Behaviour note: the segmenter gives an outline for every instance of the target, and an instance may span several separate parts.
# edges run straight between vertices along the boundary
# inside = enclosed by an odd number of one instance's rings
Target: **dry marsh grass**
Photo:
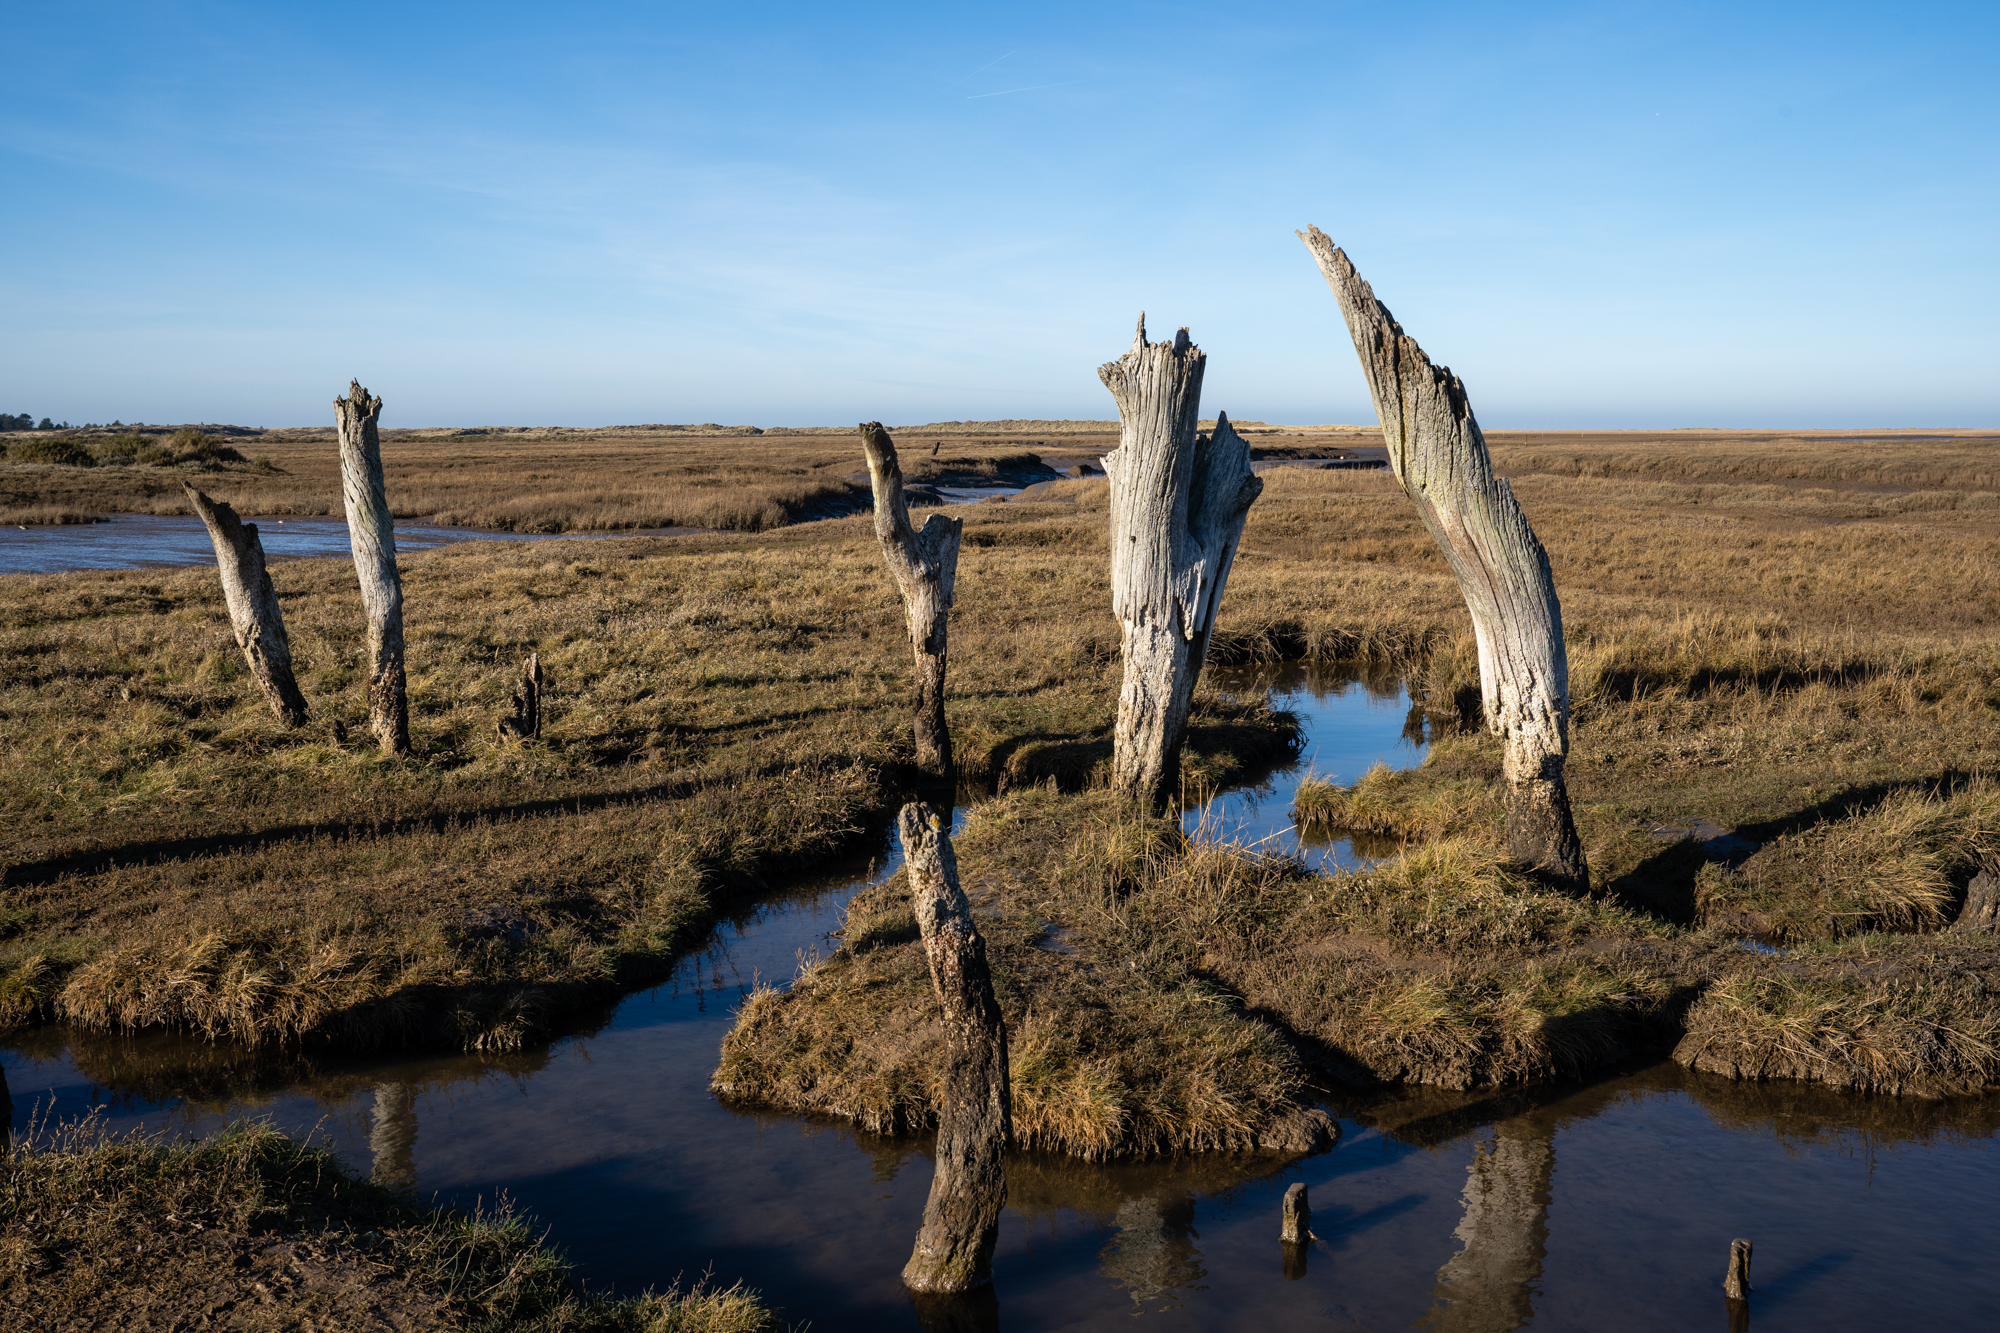
[[[773,1333],[782,1326],[753,1291],[702,1284],[620,1301],[581,1294],[560,1255],[544,1247],[532,1222],[507,1211],[471,1214],[423,1207],[350,1174],[331,1152],[297,1143],[265,1125],[238,1125],[200,1143],[114,1136],[91,1120],[41,1131],[6,1157],[0,1205],[0,1307],[10,1327],[61,1330],[203,1327],[219,1317],[233,1327],[306,1327],[542,1333]]]

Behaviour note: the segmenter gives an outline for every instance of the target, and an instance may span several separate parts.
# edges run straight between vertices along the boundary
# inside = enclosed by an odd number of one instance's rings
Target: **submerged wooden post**
[[[338,426],[343,498],[353,557],[368,621],[368,695],[371,726],[384,753],[401,754],[410,749],[406,690],[401,585],[396,560],[393,519],[386,498],[377,425],[383,402],[353,380],[347,397],[334,400]]]
[[[993,990],[984,945],[959,882],[955,857],[943,818],[922,803],[904,805],[897,821],[915,912],[944,1019],[945,1044],[934,1179],[915,1246],[902,1275],[906,1286],[917,1292],[963,1292],[991,1282],[991,1259],[1006,1193],[1003,1154],[1011,1138],[1011,1103],[1005,1028]]]
[[[513,696],[513,716],[498,720],[497,728],[499,740],[530,740],[538,738],[541,718],[540,700],[543,681],[537,653],[532,653],[523,661]]]
[[[1312,1213],[1309,1203],[1308,1187],[1302,1182],[1294,1182],[1284,1195],[1281,1240],[1289,1244],[1302,1244],[1312,1239],[1311,1224]]]
[[[1395,474],[1452,569],[1473,619],[1481,673],[1482,702],[1489,730],[1501,737],[1509,797],[1506,827],[1510,855],[1580,889],[1589,883],[1584,853],[1574,822],[1564,780],[1569,708],[1566,653],[1560,607],[1548,559],[1507,482],[1494,476],[1486,444],[1459,378],[1433,363],[1359,277],[1346,255],[1315,227],[1301,235],[1337,298],[1367,379]]]
[[[1111,581],[1114,613],[1122,623],[1123,676],[1114,736],[1113,786],[1161,811],[1178,795],[1181,753],[1189,707],[1248,511],[1263,485],[1251,471],[1249,449],[1220,413],[1213,434],[1197,434],[1204,355],[1182,327],[1171,343],[1148,343],[1142,313],[1131,350],[1098,370],[1116,401],[1121,419],[1120,446],[1102,460],[1110,482]]]
[[[875,531],[886,561],[903,601],[916,672],[914,735],[918,767],[936,777],[949,778],[953,772],[952,748],[944,709],[948,619],[952,602],[963,520],[932,514],[920,532],[913,529],[909,519],[899,461],[893,440],[878,421],[859,425],[873,490]]]
[[[307,721],[308,708],[294,677],[288,639],[256,525],[243,523],[228,503],[216,502],[185,480],[182,487],[194,509],[205,522],[217,555],[218,569],[234,636],[254,677],[276,714],[289,727],[299,727]]]
[[[1752,1245],[1746,1238],[1732,1239],[1728,1269],[1724,1284],[1726,1297],[1733,1301],[1745,1300],[1752,1289],[1750,1282],[1750,1272]]]

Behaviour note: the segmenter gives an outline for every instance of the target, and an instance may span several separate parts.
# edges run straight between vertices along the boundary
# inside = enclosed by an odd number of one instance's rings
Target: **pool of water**
[[[1350,664],[1288,663],[1206,668],[1203,678],[1220,691],[1239,697],[1268,696],[1274,706],[1292,711],[1301,719],[1304,742],[1297,760],[1273,770],[1254,783],[1228,790],[1182,812],[1183,829],[1202,837],[1237,842],[1267,851],[1298,855],[1316,869],[1348,868],[1391,850],[1371,841],[1358,852],[1353,838],[1299,831],[1290,816],[1299,783],[1309,776],[1349,785],[1378,763],[1404,769],[1421,763],[1427,745],[1423,716],[1413,705],[1403,678],[1392,673],[1365,671]]]
[[[213,564],[216,556],[208,531],[199,517],[115,514],[98,523],[23,527],[0,526],[0,574],[36,574],[79,570]],[[267,558],[273,560],[350,555],[348,528],[342,518],[289,516],[246,518],[255,523]],[[444,525],[398,521],[395,534],[398,551],[409,552],[469,540],[528,541],[684,534],[700,530],[681,528],[552,534],[498,532]]]
[[[930,1143],[724,1107],[706,1089],[733,1007],[757,980],[782,983],[829,940],[849,897],[896,864],[886,837],[875,862],[847,863],[744,908],[666,982],[593,1015],[554,1042],[511,1055],[259,1059],[231,1046],[160,1035],[136,1039],[41,1028],[4,1051],[18,1128],[97,1109],[112,1127],[202,1133],[249,1114],[320,1136],[357,1168],[428,1197],[468,1204],[504,1193],[546,1225],[592,1287],[632,1291],[706,1273],[759,1288],[792,1319],[818,1330],[1004,1328],[1013,1332],[1120,1327],[1198,1330],[1307,1326],[1465,1330],[1731,1328],[1720,1286],[1732,1237],[1755,1242],[1751,1317],[1758,1330],[1984,1326],[1998,1300],[2000,1098],[1926,1102],[1850,1097],[1805,1085],[1742,1086],[1661,1063],[1578,1084],[1488,1096],[1421,1089],[1335,1100],[1344,1135],[1334,1149],[1293,1163],[1233,1157],[1093,1166],[1029,1153],[1011,1157],[992,1297],[940,1318],[918,1313],[898,1281],[930,1187]],[[1305,768],[1349,779],[1374,762],[1413,763],[1419,752],[1399,685],[1287,669],[1266,673],[1282,702],[1309,712]],[[1290,1264],[1278,1240],[1280,1199],[1293,1180],[1309,1184],[1318,1240]],[[1283,773],[1232,807],[1245,821],[1274,820]]]

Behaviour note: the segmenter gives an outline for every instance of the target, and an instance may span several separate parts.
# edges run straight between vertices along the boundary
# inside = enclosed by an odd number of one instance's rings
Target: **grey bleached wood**
[[[894,442],[879,422],[866,422],[859,425],[874,497],[874,528],[884,556],[903,601],[915,665],[915,710],[914,731],[917,765],[930,775],[949,778],[953,771],[951,743],[944,709],[948,627],[963,520],[932,514],[920,532],[913,529],[909,519],[900,464]]]
[[[1503,768],[1510,789],[1506,827],[1510,854],[1580,888],[1589,883],[1584,852],[1574,824],[1564,778],[1569,714],[1567,663],[1560,607],[1548,559],[1507,482],[1494,476],[1488,450],[1460,379],[1431,361],[1360,278],[1344,253],[1315,227],[1300,233],[1337,298],[1369,385],[1395,475],[1455,574],[1474,623],[1486,725],[1503,740]]]
[[[368,622],[368,696],[371,726],[384,753],[399,754],[409,751],[401,584],[395,556],[394,527],[384,485],[378,430],[382,402],[352,380],[348,396],[334,400],[338,427],[343,499],[353,557]]]
[[[1748,1239],[1737,1238],[1732,1241],[1728,1268],[1725,1279],[1725,1296],[1732,1301],[1744,1301],[1751,1291],[1750,1276],[1752,1245]]]
[[[538,654],[531,652],[522,664],[512,698],[513,716],[498,720],[497,733],[499,741],[538,739],[541,717],[541,699],[543,680]]]
[[[906,1286],[917,1292],[960,1292],[989,1284],[998,1222],[1006,1197],[1003,1154],[1011,1138],[1011,1103],[1005,1026],[994,994],[984,945],[963,892],[945,819],[924,803],[910,803],[900,809],[898,826],[915,912],[943,1016],[944,1045],[935,1174],[918,1237],[902,1276]]]
[[[1249,508],[1263,488],[1250,468],[1250,452],[1221,413],[1211,435],[1197,432],[1205,356],[1182,327],[1171,343],[1148,343],[1142,312],[1132,349],[1098,370],[1117,404],[1121,420],[1120,445],[1102,460],[1110,483],[1111,581],[1114,613],[1122,623],[1122,683],[1114,735],[1113,786],[1161,810],[1178,795],[1181,754],[1189,708]]]
[[[277,715],[290,728],[307,722],[308,707],[295,680],[282,612],[269,574],[256,525],[243,523],[228,503],[215,501],[184,480],[183,489],[196,513],[204,520],[217,554],[218,569],[234,635],[253,676]]]

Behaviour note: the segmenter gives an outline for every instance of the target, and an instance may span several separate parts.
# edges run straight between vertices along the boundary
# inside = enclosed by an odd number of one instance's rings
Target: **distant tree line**
[[[58,423],[45,416],[38,423],[31,414],[21,414],[11,415],[0,413],[0,432],[39,430],[103,429],[98,423],[85,423],[81,428],[65,421]],[[112,428],[122,427],[124,423],[116,421],[107,424]]]

